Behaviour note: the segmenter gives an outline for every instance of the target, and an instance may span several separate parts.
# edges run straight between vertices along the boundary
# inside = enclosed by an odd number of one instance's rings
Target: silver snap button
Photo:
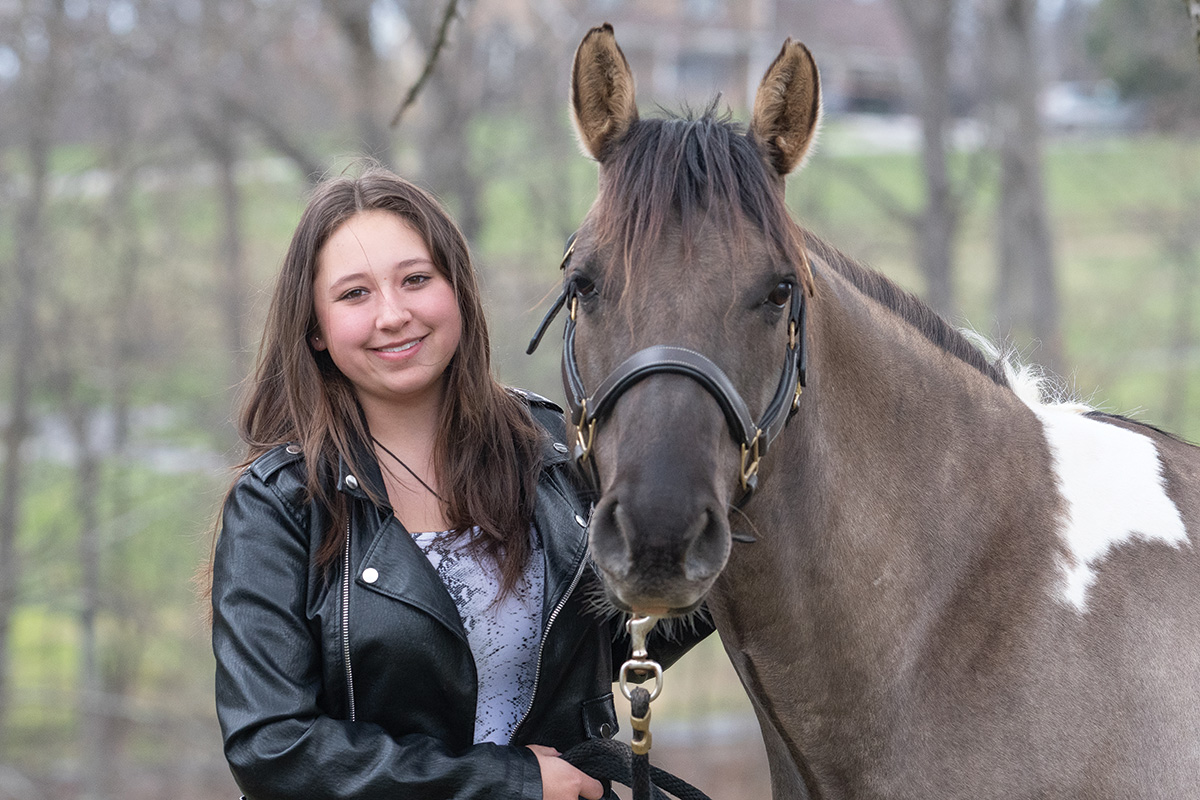
[[[575,515],[575,520],[580,527],[587,528],[587,522],[581,515]]]
[[[600,733],[603,738],[607,739],[612,738],[614,732],[612,725],[606,722],[601,725],[600,729]]]
[[[568,448],[565,444],[558,442],[554,442],[553,446],[556,451],[564,454],[568,452]]]
[[[301,448],[295,444],[291,444],[286,447],[286,452],[293,455],[301,454]]]
[[[348,475],[345,480],[345,484],[349,489],[353,490],[358,489],[359,483],[356,477],[352,475]]]
[[[378,580],[379,574],[376,568],[366,568],[362,574],[362,580],[366,583],[373,584]]]

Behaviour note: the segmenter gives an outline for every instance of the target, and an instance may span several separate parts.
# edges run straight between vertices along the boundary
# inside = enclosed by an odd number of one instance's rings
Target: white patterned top
[[[471,537],[479,532],[476,528],[470,535],[453,539],[442,532],[416,533],[413,537],[441,578],[458,609],[475,663],[479,682],[474,743],[508,744],[533,693],[536,674],[536,659],[540,641],[544,570],[541,542],[536,530],[531,529],[533,549],[525,573],[509,595],[498,603],[499,574],[495,564],[489,558],[477,559],[468,551]]]

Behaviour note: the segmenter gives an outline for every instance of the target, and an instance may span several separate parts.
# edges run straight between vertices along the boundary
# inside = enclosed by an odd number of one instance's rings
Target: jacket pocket
[[[599,697],[581,703],[582,720],[585,734],[588,739],[604,738],[609,739],[614,737],[619,729],[614,704],[614,696],[611,692]]]

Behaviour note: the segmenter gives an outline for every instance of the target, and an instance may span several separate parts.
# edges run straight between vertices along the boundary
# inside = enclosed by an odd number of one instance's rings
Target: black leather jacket
[[[455,604],[426,557],[387,508],[376,507],[362,490],[364,480],[382,488],[378,465],[371,461],[373,475],[350,476],[342,463],[336,489],[351,497],[347,553],[328,574],[312,565],[328,516],[315,502],[305,502],[303,456],[296,447],[276,447],[249,466],[228,495],[215,556],[212,596],[217,708],[229,765],[242,791],[253,800],[309,798],[399,799],[542,798],[540,771],[534,754],[522,745],[545,744],[563,751],[588,738],[610,736],[618,729],[611,692],[615,665],[628,657],[629,644],[616,620],[601,618],[590,606],[597,579],[586,556],[586,508],[572,486],[566,462],[561,410],[538,397],[530,401],[536,419],[556,434],[546,439],[534,519],[543,541],[546,570],[542,634],[534,695],[510,745],[473,744],[477,681],[475,666]],[[652,654],[667,665],[710,630],[704,628],[686,642],[656,642]]]

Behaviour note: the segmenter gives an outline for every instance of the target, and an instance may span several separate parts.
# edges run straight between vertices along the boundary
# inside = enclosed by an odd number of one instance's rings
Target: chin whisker
[[[604,588],[601,580],[589,581],[584,588],[583,598],[586,609],[593,615],[602,620],[628,616],[625,612],[613,604]]]
[[[663,634],[667,639],[672,641],[680,639],[689,634],[693,636],[697,634],[699,625],[711,626],[712,620],[706,604],[701,605],[685,615],[660,619],[655,626],[655,630]]]

